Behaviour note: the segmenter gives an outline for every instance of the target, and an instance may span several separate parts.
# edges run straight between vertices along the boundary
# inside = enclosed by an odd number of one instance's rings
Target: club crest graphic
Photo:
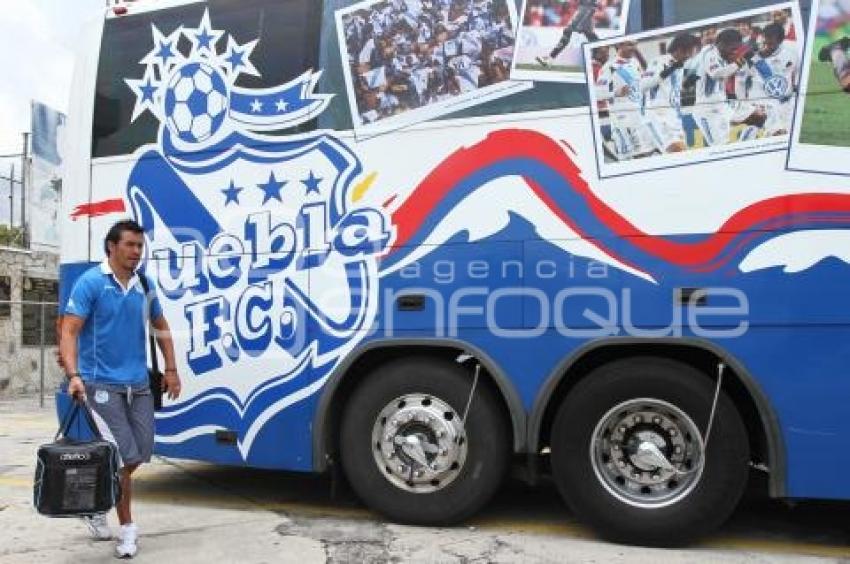
[[[320,72],[309,71],[278,87],[250,90],[235,84],[241,74],[260,75],[249,59],[257,41],[241,45],[212,26],[207,11],[196,29],[182,27],[167,36],[152,26],[153,50],[139,62],[146,67],[142,77],[125,80],[136,96],[133,120],[147,110],[160,122],[158,142],[138,149],[125,194],[135,217],[146,230],[149,253],[146,269],[157,281],[167,318],[186,351],[178,349],[191,373],[185,376],[186,399],[158,414],[157,439],[160,444],[179,444],[224,428],[237,431],[240,455],[247,460],[264,425],[283,409],[317,392],[341,357],[360,341],[376,315],[377,256],[391,243],[390,223],[383,211],[353,204],[352,189],[363,168],[347,146],[326,132],[272,137],[261,132],[288,128],[313,118],[326,108],[331,97],[313,93]],[[181,36],[193,46],[188,54],[177,49]]]

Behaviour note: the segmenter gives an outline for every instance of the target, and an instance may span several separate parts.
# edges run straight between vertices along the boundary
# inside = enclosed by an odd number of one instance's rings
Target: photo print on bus
[[[586,70],[599,177],[610,177],[759,153],[787,149],[798,85],[803,41],[800,13],[797,3],[783,3],[692,23],[585,45]]]
[[[837,0],[813,0],[802,76],[801,95],[797,103],[791,146],[788,156],[788,169],[850,175],[850,137],[847,132],[850,127],[850,2]]]
[[[388,132],[532,87],[531,82],[510,81],[510,71],[515,45],[516,10],[513,2],[505,0],[477,0],[471,5],[465,1],[438,2],[427,0],[368,0],[335,12],[348,101],[356,135],[368,136]]]
[[[582,47],[585,43],[623,35],[625,31],[630,0],[524,0],[521,21],[517,36],[517,46],[510,77],[519,80],[583,83],[586,79],[583,60]]]

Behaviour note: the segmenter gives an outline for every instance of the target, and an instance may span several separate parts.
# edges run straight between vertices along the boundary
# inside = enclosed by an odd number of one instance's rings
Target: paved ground
[[[626,547],[598,541],[564,509],[551,485],[530,489],[517,482],[508,483],[498,497],[465,527],[435,529],[400,526],[383,522],[343,490],[332,500],[328,478],[252,470],[218,468],[203,464],[160,459],[141,469],[137,489],[136,519],[141,529],[139,562],[297,562],[301,564],[316,562],[641,562],[850,562],[850,503],[806,503],[792,507],[768,500],[748,499],[725,528],[693,549],[664,551]],[[51,438],[56,426],[50,409],[39,409],[32,398],[0,403],[0,564],[32,562],[112,562],[112,543],[89,542],[77,520],[48,519],[38,516],[31,507],[31,482],[35,447]]]

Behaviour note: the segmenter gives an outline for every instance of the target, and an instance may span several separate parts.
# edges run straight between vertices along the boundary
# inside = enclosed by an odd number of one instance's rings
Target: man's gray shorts
[[[154,442],[154,410],[153,397],[147,384],[133,387],[86,382],[87,404],[91,407],[95,424],[103,438],[117,445],[123,465],[131,465],[150,461]]]

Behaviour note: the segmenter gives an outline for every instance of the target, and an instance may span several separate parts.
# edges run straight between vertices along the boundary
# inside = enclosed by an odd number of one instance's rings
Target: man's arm
[[[705,73],[714,80],[724,80],[733,76],[744,66],[744,58],[738,58],[733,62],[728,62],[721,58],[719,54],[711,53],[706,53]]]
[[[634,55],[640,64],[642,70],[647,68],[647,61],[639,49],[636,48],[635,51]]]
[[[602,67],[595,83],[595,92],[597,101],[611,101],[614,97],[612,83],[613,79],[610,66],[607,65]]]
[[[792,78],[792,86],[794,93],[798,92],[799,88],[800,60],[796,49],[792,48],[790,50],[791,54],[792,72],[791,74]]]
[[[176,370],[176,359],[173,346],[173,340],[170,332],[170,328],[165,317],[162,314],[151,322],[155,330],[155,337],[164,358],[165,364],[163,383],[163,391],[167,391],[169,399],[175,399],[180,396],[181,386],[181,382]]]
[[[668,67],[662,68],[661,64],[656,60],[651,63],[647,69],[642,75],[640,81],[640,87],[641,91],[645,92],[660,85],[661,81],[666,78],[669,74],[665,75],[664,72]]]
[[[61,327],[61,336],[59,346],[60,362],[69,378],[68,392],[73,396],[79,399],[85,400],[85,388],[78,371],[77,355],[78,351],[78,337],[84,323],[84,319],[74,315],[64,315]]]

